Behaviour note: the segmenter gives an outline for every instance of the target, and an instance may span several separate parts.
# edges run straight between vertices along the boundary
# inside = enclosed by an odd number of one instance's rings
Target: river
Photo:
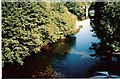
[[[96,63],[96,60],[89,55],[92,53],[96,53],[93,51],[89,50],[89,47],[91,47],[92,42],[99,42],[99,40],[95,37],[92,36],[93,32],[91,32],[92,29],[90,25],[90,20],[88,19],[84,21],[83,26],[80,30],[75,36],[76,40],[75,39],[75,44],[72,46],[71,47],[66,55],[59,58],[60,57],[54,56],[53,59],[52,64],[54,69],[61,73],[63,73],[61,74],[65,77],[88,77],[90,73],[89,74],[89,69],[93,67]]]
[[[78,77],[83,78],[92,77],[93,74],[98,70],[107,70],[103,68],[109,67],[108,66],[104,64],[100,64],[97,59],[94,58],[96,57],[91,57],[90,54],[94,54],[96,52],[93,50],[89,50],[92,44],[92,42],[99,42],[99,40],[97,37],[93,37],[94,32],[90,31],[92,30],[92,28],[90,24],[90,19],[88,19],[83,21],[83,26],[77,34],[72,37],[69,38],[65,40],[59,41],[53,44],[49,45],[42,49],[40,53],[34,54],[30,56],[25,58],[24,61],[25,62],[23,66],[21,66],[16,64],[10,65],[12,64],[5,64],[7,65],[3,68],[2,74],[3,78],[21,78],[41,77],[50,77],[56,74],[60,76],[58,77]]]

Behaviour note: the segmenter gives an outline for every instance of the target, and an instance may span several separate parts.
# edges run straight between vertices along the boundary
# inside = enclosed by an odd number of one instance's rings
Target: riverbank
[[[89,25],[88,22],[86,24],[86,21],[91,21],[89,20],[91,19],[87,19],[80,21],[76,21],[76,24],[75,29],[77,30],[83,27],[84,26]]]
[[[61,39],[69,35],[73,35],[76,33],[74,29],[76,19],[75,15],[68,11],[68,10],[64,4],[62,3],[38,3],[23,3],[25,4],[17,3],[4,3],[3,1],[2,6],[2,46],[2,65],[3,67],[5,63],[12,63],[17,62],[22,65],[24,64],[23,59],[28,56],[32,53],[36,53],[40,51],[40,47],[43,46],[49,42],[52,43],[56,42],[59,39]],[[7,5],[9,6],[6,6]]]
[[[93,58],[89,56],[89,53],[93,52],[88,49],[91,44],[92,39],[94,42],[95,40],[95,38],[91,35],[89,23],[85,23],[83,22],[83,24],[88,24],[87,26],[83,26],[83,28],[81,28],[79,32],[72,37],[64,40],[56,42],[44,47],[44,49],[42,49],[40,53],[34,54],[30,56],[25,58],[24,61],[25,62],[22,66],[13,64],[14,65],[6,65],[3,69],[3,76],[4,78],[9,77],[16,77],[23,78],[27,77],[31,78],[35,77],[39,78],[48,77],[46,78],[55,77],[59,77],[60,74],[60,77],[81,77],[79,78],[85,77],[89,77],[90,74],[86,74],[89,73],[93,73],[88,71],[96,63],[93,59]],[[83,21],[88,22],[90,20],[85,20]]]

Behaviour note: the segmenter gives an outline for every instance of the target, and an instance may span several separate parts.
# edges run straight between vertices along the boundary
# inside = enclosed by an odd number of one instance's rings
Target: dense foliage
[[[56,3],[50,2],[52,3],[42,2],[36,2],[38,3],[32,2],[27,2],[29,3],[21,2],[12,2],[14,3],[8,2],[2,2],[2,63],[4,66],[4,63],[10,63],[17,62],[21,64],[22,66],[23,62],[23,58],[26,56],[30,55],[30,54],[35,52],[36,53],[40,51],[40,48],[44,45],[48,43],[51,43],[63,38],[66,36],[75,34],[74,25],[75,27],[76,17],[72,14],[70,13],[63,3]]]
[[[96,37],[97,35],[101,41],[101,43],[97,44],[93,44],[93,48],[101,53],[107,53],[111,54],[111,53],[120,51],[120,31],[119,33],[120,29],[120,12],[119,14],[120,10],[120,2],[106,2],[104,3],[95,3],[92,7],[92,9],[96,10],[95,11],[95,15],[93,19],[94,19],[93,22],[95,25],[94,30],[92,30],[96,33]]]
[[[65,5],[68,9],[69,11],[75,15],[76,15],[79,20],[82,20],[85,15],[85,6],[88,4],[85,2],[66,2]]]

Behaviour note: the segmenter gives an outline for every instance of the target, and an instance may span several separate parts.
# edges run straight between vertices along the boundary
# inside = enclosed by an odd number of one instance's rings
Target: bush
[[[57,39],[61,39],[66,36],[75,34],[74,25],[75,27],[76,17],[72,14],[71,14],[65,6],[61,3],[56,3],[50,2],[52,3],[42,2],[21,2],[12,2],[14,3],[8,2],[2,2],[2,63],[4,66],[4,63],[12,63],[17,62],[21,64],[21,65],[23,64],[23,60],[24,58],[32,53],[36,53],[39,52],[41,47],[46,44],[52,42],[50,43],[57,41]]]

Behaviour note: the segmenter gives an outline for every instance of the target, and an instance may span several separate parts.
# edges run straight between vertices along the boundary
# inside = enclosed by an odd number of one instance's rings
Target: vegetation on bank
[[[87,3],[83,2],[66,2],[65,5],[68,9],[68,11],[72,13],[77,16],[78,21],[79,20],[82,20],[85,15],[85,5],[87,5]]]
[[[5,63],[12,63],[17,62],[22,65],[24,63],[23,60],[27,55],[28,57],[31,53],[35,53],[40,52],[40,48],[46,44],[48,43],[52,43],[67,36],[70,36],[75,34],[76,33],[74,27],[77,19],[73,12],[72,13],[68,10],[70,9],[67,4],[68,3],[56,2],[34,2],[2,2],[2,65],[4,66]],[[81,11],[78,11],[78,15],[80,19],[83,13],[84,14],[83,8],[80,6],[81,4],[83,6],[81,2],[80,4],[79,6],[82,8],[76,7]],[[74,6],[71,7],[73,7],[79,3],[74,3]],[[73,4],[68,4],[71,5]],[[77,13],[76,11],[75,13]]]
[[[100,52],[97,54],[112,54],[114,52],[118,53],[116,52],[120,51],[120,27],[119,29],[120,25],[120,12],[119,14],[120,10],[120,2],[107,2],[97,3],[98,2],[94,3],[91,7],[91,10],[92,8],[95,12],[95,16],[91,18],[95,19],[93,21],[93,22],[95,26],[93,27],[93,31],[95,32],[97,37],[101,40],[101,42],[97,44],[93,44],[93,49],[94,49],[98,52]]]

